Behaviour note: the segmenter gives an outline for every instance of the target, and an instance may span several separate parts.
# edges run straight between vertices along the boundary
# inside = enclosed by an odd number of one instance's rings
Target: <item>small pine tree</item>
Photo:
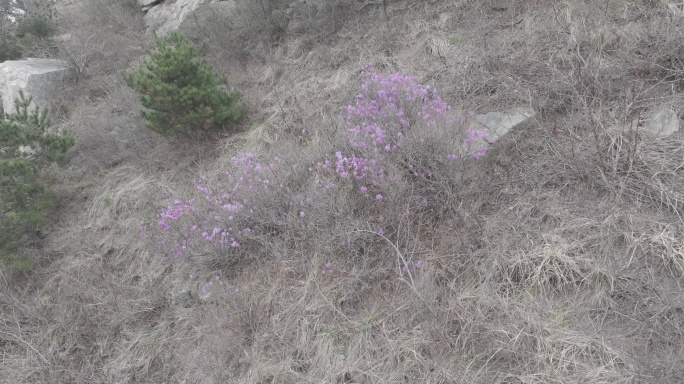
[[[133,75],[124,76],[128,84],[140,94],[142,103],[145,109],[142,113],[148,128],[162,134],[175,133],[189,134],[220,129],[231,123],[235,122],[244,114],[239,104],[240,93],[226,93],[220,88],[228,83],[226,77],[217,75],[206,61],[198,58],[204,47],[197,48],[180,34],[174,33],[166,40],[157,39],[158,50],[152,54],[141,69]]]
[[[20,58],[22,53],[17,41],[18,40],[14,33],[16,28],[14,21],[22,16],[13,11],[13,4],[8,0],[0,0],[0,63],[1,63],[7,60],[14,60]]]
[[[30,36],[35,39],[41,39],[45,40],[53,38],[58,31],[57,18],[56,12],[52,3],[46,3],[34,7],[17,18],[15,24],[15,35],[22,39]]]
[[[15,101],[15,113],[0,118],[0,254],[10,254],[21,246],[20,240],[27,231],[34,229],[43,219],[47,211],[56,201],[55,195],[46,190],[40,172],[48,164],[60,160],[60,156],[74,145],[74,137],[65,132],[46,132],[50,125],[47,109],[28,111],[32,100],[20,93],[20,98]]]
[[[11,2],[0,0],[0,62],[19,59],[23,57],[51,57],[55,55],[57,47],[52,39],[58,31],[56,14],[52,3],[36,7],[26,12],[21,13],[16,10],[15,5]]]

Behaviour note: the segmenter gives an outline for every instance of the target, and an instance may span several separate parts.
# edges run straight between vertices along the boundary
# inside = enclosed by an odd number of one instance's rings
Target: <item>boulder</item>
[[[31,107],[51,107],[53,100],[54,94],[70,74],[70,68],[65,61],[54,59],[29,59],[17,61],[6,61],[0,64],[0,96],[2,100],[2,106],[5,113],[14,113],[14,100],[19,97],[19,92],[23,91],[25,96],[33,97]]]
[[[667,107],[663,107],[652,110],[646,117],[643,128],[644,132],[653,136],[666,137],[671,135],[679,131],[680,121],[676,112]]]

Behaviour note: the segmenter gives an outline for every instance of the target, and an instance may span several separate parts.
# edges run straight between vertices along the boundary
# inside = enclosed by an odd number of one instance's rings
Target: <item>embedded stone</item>
[[[519,107],[503,112],[491,112],[484,114],[474,116],[470,128],[487,132],[488,136],[487,141],[493,143],[513,129],[527,121],[535,116],[535,112],[531,108],[525,107]]]
[[[664,108],[659,108],[652,111],[646,117],[643,129],[645,132],[655,136],[666,137],[671,135],[679,131],[680,124],[680,120],[676,112],[669,108],[663,107]]]
[[[2,106],[4,113],[11,113],[15,111],[14,100],[20,97],[20,92],[23,92],[25,97],[33,97],[29,109],[51,107],[54,100],[55,94],[70,74],[71,70],[68,64],[64,60],[50,59],[28,59],[16,61],[7,61],[0,63],[0,96],[2,100]]]

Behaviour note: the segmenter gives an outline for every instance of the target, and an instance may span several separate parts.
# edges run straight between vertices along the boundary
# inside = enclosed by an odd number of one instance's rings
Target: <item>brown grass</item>
[[[64,200],[46,234],[37,269],[24,277],[0,278],[0,383],[678,383],[684,381],[684,304],[681,292],[684,264],[681,134],[655,140],[640,131],[644,113],[656,105],[681,106],[681,68],[677,51],[684,20],[661,1],[540,1],[390,2],[388,23],[380,23],[374,13],[360,14],[324,40],[311,31],[284,37],[279,46],[248,57],[221,52],[221,40],[208,40],[210,59],[246,95],[251,111],[246,134],[194,144],[143,132],[136,98],[122,83],[118,73],[136,60],[144,43],[125,51],[130,59],[113,62],[114,73],[94,54],[90,70],[63,101],[66,109],[56,122],[75,131],[78,141],[58,188]],[[338,108],[353,99],[358,68],[371,61],[380,70],[404,72],[438,88],[446,100],[461,109],[481,112],[531,105],[539,117],[501,139],[483,160],[465,169],[440,214],[426,213],[415,221],[397,220],[392,231],[381,237],[355,209],[366,207],[362,201],[313,193],[301,185],[303,166],[339,144]],[[235,154],[249,150],[264,155],[280,154],[292,168],[285,177],[293,186],[261,198],[274,218],[287,218],[288,210],[279,205],[296,191],[316,202],[309,221],[283,222],[280,235],[267,238],[236,264],[166,265],[138,230],[163,207],[162,191],[184,196],[201,175],[217,180]],[[401,271],[403,261],[386,255],[392,248],[404,249],[405,261],[423,260],[424,267],[409,274]],[[203,284],[219,276],[209,299],[199,297]],[[105,37],[101,42],[123,49],[121,39]],[[348,234],[357,236],[353,246],[339,245]],[[320,274],[326,262],[332,263],[333,273]],[[114,34],[129,36],[123,26]]]

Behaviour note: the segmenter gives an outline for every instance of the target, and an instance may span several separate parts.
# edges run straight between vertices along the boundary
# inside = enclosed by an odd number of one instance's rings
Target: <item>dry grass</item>
[[[661,1],[539,1],[390,2],[388,24],[379,23],[375,14],[361,14],[324,40],[310,32],[283,37],[280,46],[259,51],[256,59],[220,51],[220,43],[209,41],[210,60],[245,94],[252,111],[246,134],[205,143],[184,143],[142,131],[137,101],[117,77],[129,62],[115,62],[116,74],[98,64],[75,86],[57,123],[75,130],[78,142],[60,188],[65,201],[47,231],[38,269],[30,275],[0,282],[0,383],[590,383],[678,383],[684,381],[684,301],[682,293],[684,261],[681,133],[660,140],[640,133],[644,113],[655,105],[681,106],[681,66],[676,57],[684,20]],[[370,61],[379,69],[404,72],[437,87],[447,101],[465,110],[484,111],[531,105],[540,117],[501,139],[484,160],[465,169],[440,213],[427,213],[415,220],[397,220],[385,236],[370,233],[367,216],[373,213],[362,201],[316,193],[303,185],[305,166],[339,144],[339,108],[353,98],[358,67]],[[272,215],[259,220],[282,220],[279,235],[266,238],[236,264],[205,263],[199,267],[164,264],[138,229],[160,210],[162,192],[184,195],[198,175],[218,179],[236,153],[248,150],[264,156],[279,155],[293,169],[283,176],[291,184],[271,195],[257,196]],[[309,221],[288,221],[288,208],[278,205],[295,193],[313,200]],[[386,254],[397,247],[408,262],[422,260],[424,267],[406,274],[401,261]],[[198,295],[205,281],[220,278],[207,300]],[[342,237],[358,234],[353,246],[341,245]],[[329,261],[333,272],[320,274]],[[130,48],[131,62],[139,48]]]

